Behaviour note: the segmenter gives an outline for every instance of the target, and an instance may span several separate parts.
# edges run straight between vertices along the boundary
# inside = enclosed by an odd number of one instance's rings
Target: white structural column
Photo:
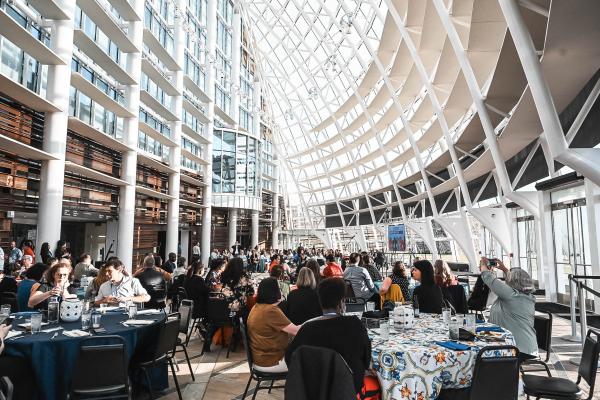
[[[272,223],[272,249],[278,249],[279,245],[279,213],[279,185],[280,167],[278,158],[274,156],[274,177],[273,188],[274,192],[273,196]]]
[[[133,150],[127,150],[122,155],[121,178],[127,184],[120,187],[119,204],[118,238],[116,255],[120,258],[128,271],[132,271],[132,261],[134,237],[134,227],[136,194],[137,152]],[[145,0],[134,0],[132,4],[141,21],[130,21],[127,25],[128,36],[140,51],[128,53],[126,59],[126,72],[136,80],[138,84],[125,87],[124,94],[127,111],[132,113],[134,117],[124,119],[124,126],[123,141],[130,149],[136,149],[138,140],[138,119],[140,100],[140,94],[139,83],[141,75],[141,50],[143,46],[143,24],[142,17],[144,13]]]
[[[240,69],[241,47],[241,15],[238,6],[234,6],[234,11],[232,21],[232,48],[230,85],[231,91],[231,109],[230,114],[235,123],[233,128],[237,129],[239,125],[240,108],[239,110],[240,102]]]
[[[60,8],[68,15],[69,19],[53,21],[51,31],[51,48],[61,59],[65,63],[61,65],[48,65],[48,72],[46,98],[63,111],[47,112],[45,116],[45,121],[43,133],[43,150],[59,159],[42,161],[40,181],[38,214],[37,245],[39,249],[42,243],[47,242],[52,246],[60,239],[64,180],[64,167],[66,147],[68,118],[72,51],[73,47],[73,16],[75,4],[75,0],[64,0],[58,2]]]
[[[252,210],[251,215],[251,235],[250,248],[253,249],[257,246],[258,246],[259,238],[259,211],[257,210]]]
[[[175,89],[179,90],[179,94],[171,98],[172,104],[172,111],[179,119],[175,121],[171,122],[171,138],[176,145],[169,148],[169,165],[174,171],[169,176],[169,194],[172,198],[168,201],[167,220],[167,229],[165,254],[172,252],[177,253],[179,238],[179,218],[180,212],[179,208],[180,180],[181,150],[182,119],[183,96],[182,97],[184,73],[180,67],[177,71],[173,71]],[[183,25],[185,21],[185,14],[181,11],[175,14],[174,33],[174,57],[177,63],[181,67],[184,63],[184,47],[185,33],[183,29]],[[176,4],[180,10],[185,10],[185,5],[183,1],[179,0]]]
[[[237,235],[238,213],[238,209],[234,208],[230,208],[228,214],[228,247],[229,249],[236,243],[237,239]]]
[[[206,107],[206,115],[209,121],[206,126],[206,134],[210,141],[205,147],[205,159],[209,163],[205,166],[203,179],[206,184],[203,195],[203,199],[204,205],[202,217],[201,250],[201,260],[204,265],[208,265],[208,261],[211,250],[212,196],[212,142],[214,122],[215,71],[214,66],[216,43],[217,15],[216,1],[208,1],[207,10],[207,35],[206,56],[208,64],[206,71],[206,92],[209,98],[209,101]]]
[[[510,31],[532,95],[552,158],[565,164],[600,185],[600,171],[599,154],[597,149],[569,149],[550,90],[544,78],[538,54],[536,50],[530,33],[520,11],[519,1],[514,0],[498,0]],[[574,7],[582,7],[575,4]]]

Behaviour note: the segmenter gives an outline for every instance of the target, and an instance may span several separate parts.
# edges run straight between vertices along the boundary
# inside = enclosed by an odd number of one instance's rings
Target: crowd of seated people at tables
[[[263,253],[259,259],[257,251],[249,252],[247,261],[239,256],[211,255],[207,269],[196,256],[189,267],[171,256],[164,265],[158,255],[148,254],[142,260],[132,276],[118,258],[111,257],[97,269],[91,266],[91,258],[84,254],[73,269],[68,249],[60,241],[54,254],[42,248],[39,259],[47,261],[31,264],[29,254],[20,255],[23,262],[5,264],[0,282],[0,291],[16,291],[20,310],[38,310],[46,308],[49,297],[76,298],[73,282],[84,275],[92,276],[84,296],[98,305],[102,303],[117,305],[129,301],[145,303],[147,307],[166,308],[168,287],[176,282],[185,290],[187,298],[194,301],[194,318],[204,318],[210,293],[219,293],[226,300],[233,320],[239,317],[246,318],[251,350],[257,367],[269,372],[286,371],[291,355],[301,344],[330,348],[339,353],[352,368],[357,394],[362,387],[365,374],[369,377],[370,343],[365,329],[358,318],[344,315],[344,301],[348,284],[352,287],[355,297],[374,302],[377,307],[393,285],[398,285],[405,302],[417,298],[421,312],[439,314],[444,306],[443,288],[459,284],[445,261],[437,260],[433,266],[428,260],[416,260],[409,269],[402,261],[395,262],[390,275],[384,276],[368,254],[351,253],[347,258],[339,252],[325,253],[322,264],[303,250],[284,254],[274,253],[265,267],[270,276],[262,279],[259,284],[251,278],[253,271],[259,271]],[[506,281],[499,280],[483,259],[480,267],[482,280],[498,297],[491,309],[490,321],[511,330],[524,359],[532,356],[537,350],[533,320],[535,299],[531,279],[525,271],[516,268],[511,271],[498,260],[498,267],[507,277]],[[211,332],[204,336],[204,350],[210,352]]]

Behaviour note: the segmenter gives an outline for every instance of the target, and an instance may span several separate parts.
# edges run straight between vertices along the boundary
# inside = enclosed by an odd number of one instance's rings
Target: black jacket
[[[285,387],[285,400],[356,400],[356,393],[353,389],[353,379],[352,372],[342,357],[333,350],[320,347],[306,346],[301,346],[294,352],[289,367]]]
[[[197,275],[193,275],[185,280],[184,285],[187,294],[187,298],[194,301],[193,318],[201,318],[206,316],[206,311],[210,290],[206,284],[203,278]]]
[[[315,317],[323,315],[318,295],[316,291],[308,287],[301,287],[290,292],[287,298],[286,306],[284,310],[285,314],[291,322],[297,325],[303,324],[306,321]]]
[[[421,285],[415,288],[413,292],[413,303],[416,295],[418,298],[419,308],[420,312],[427,313],[442,314],[443,295],[441,289],[437,285],[434,284],[430,285]]]
[[[292,364],[292,356],[297,349],[302,346],[316,346],[334,351],[341,355],[353,372],[354,395],[362,389],[365,371],[369,368],[371,360],[371,344],[366,330],[361,321],[353,316],[337,316],[332,318],[324,318],[308,322],[302,325],[298,333],[288,347],[285,354],[285,359],[288,366]]]
[[[151,298],[149,302],[144,305],[148,308],[164,308],[167,294],[166,282],[162,272],[155,268],[145,268],[141,273],[136,276],[139,280],[141,284],[147,291]]]

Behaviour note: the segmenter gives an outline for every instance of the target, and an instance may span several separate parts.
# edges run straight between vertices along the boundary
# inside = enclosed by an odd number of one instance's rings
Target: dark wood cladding
[[[117,178],[120,176],[121,162],[121,155],[117,152],[100,145],[88,139],[82,137],[69,130],[67,139],[66,160],[77,164]]]
[[[168,194],[168,175],[160,172],[154,169],[147,166],[138,164],[137,169],[136,184],[158,192]]]

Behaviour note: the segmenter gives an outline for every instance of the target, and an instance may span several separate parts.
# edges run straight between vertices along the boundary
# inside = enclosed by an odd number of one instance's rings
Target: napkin
[[[64,329],[61,327],[53,327],[55,328],[50,328],[43,330],[40,331],[44,333],[49,333],[59,330]]]
[[[453,350],[466,350],[470,349],[470,346],[461,343],[450,341],[436,341],[433,343],[435,343],[440,346]]]
[[[21,331],[9,331],[6,337],[5,336],[5,340],[8,339],[15,337],[16,337],[23,334],[23,332]]]
[[[27,328],[31,327],[31,322],[25,322],[27,323],[19,324],[18,325],[18,326],[23,328]],[[47,322],[43,322],[42,321],[41,326],[48,325],[48,323]]]
[[[87,332],[81,330],[75,329],[76,330],[65,331],[62,333],[66,336],[71,337],[80,337],[89,336],[90,334],[91,333]]]
[[[505,331],[500,327],[498,326],[482,326],[476,328],[476,332],[497,332],[501,333]]]
[[[135,325],[142,326],[149,325],[154,323],[156,321],[154,320],[138,320],[130,319],[123,322],[124,325],[133,326],[137,326]]]
[[[137,312],[137,315],[148,315],[161,314],[163,311],[156,309],[146,309],[142,310],[138,310]]]

